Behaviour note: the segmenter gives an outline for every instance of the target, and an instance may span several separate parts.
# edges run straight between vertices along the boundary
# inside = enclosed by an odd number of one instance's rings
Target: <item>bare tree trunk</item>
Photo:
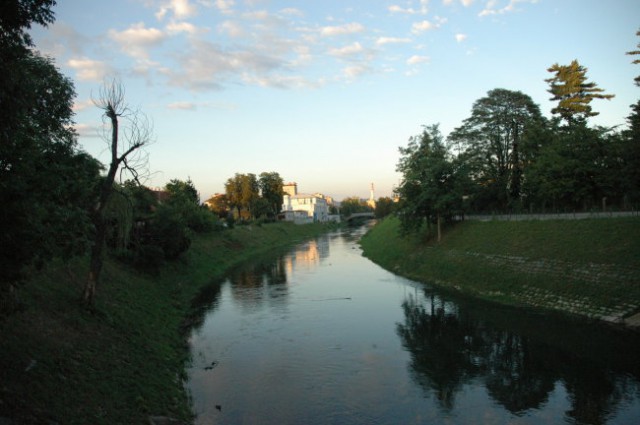
[[[99,283],[103,262],[103,253],[107,231],[107,224],[105,218],[105,210],[113,191],[114,182],[121,165],[127,171],[138,181],[138,175],[141,167],[145,167],[145,159],[136,158],[136,150],[150,143],[150,128],[145,116],[139,113],[130,111],[125,104],[124,97],[124,89],[118,81],[114,80],[109,83],[105,83],[101,90],[99,99],[93,102],[102,109],[111,126],[111,133],[110,138],[105,135],[105,139],[108,143],[111,154],[111,160],[107,174],[102,184],[98,203],[94,211],[93,220],[96,231],[91,253],[88,276],[84,287],[82,299],[86,306],[94,307],[96,290]],[[119,117],[125,116],[129,123],[128,129],[125,133],[124,145],[119,156]]]
[[[440,242],[441,240],[441,216],[438,212],[437,217],[437,242]]]

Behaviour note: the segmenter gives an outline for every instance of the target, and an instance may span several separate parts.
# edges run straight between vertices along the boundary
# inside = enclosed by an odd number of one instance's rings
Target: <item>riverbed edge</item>
[[[330,231],[332,226],[318,224],[296,225],[289,223],[239,226],[221,232],[194,236],[190,250],[179,261],[167,264],[155,275],[140,272],[112,258],[106,259],[95,311],[90,312],[81,307],[79,300],[87,263],[87,259],[77,258],[65,263],[56,261],[34,275],[18,291],[21,308],[0,324],[0,419],[9,424],[51,423],[70,424],[109,424],[150,423],[151,418],[171,418],[181,423],[190,423],[193,419],[189,396],[184,385],[189,357],[187,337],[184,326],[193,299],[204,287],[213,284],[229,270],[255,256],[296,244]]]
[[[392,217],[380,222],[362,237],[360,243],[364,256],[389,271],[408,278],[469,296],[501,304],[559,312],[640,332],[640,245],[637,240],[640,235],[640,218],[617,218],[595,219],[589,223],[573,221],[525,221],[516,223],[496,222],[489,223],[471,222],[459,223],[446,231],[442,243],[437,243],[427,232],[401,237],[399,231],[399,219]],[[608,261],[613,257],[600,258],[578,252],[563,258],[549,246],[571,246],[573,234],[582,231],[581,240],[592,240],[594,244],[613,243],[632,253],[623,258],[623,264]],[[561,232],[554,230],[532,238],[530,232],[558,226],[566,230],[576,226],[575,231]],[[540,244],[534,256],[530,248],[518,248],[532,242]],[[495,243],[502,243],[510,248],[502,251],[495,248]],[[481,226],[491,226],[491,232],[477,230]],[[588,234],[590,229],[598,229],[593,236]],[[607,250],[606,246],[593,249]],[[483,236],[488,240],[478,241]],[[600,236],[609,232],[606,238]]]

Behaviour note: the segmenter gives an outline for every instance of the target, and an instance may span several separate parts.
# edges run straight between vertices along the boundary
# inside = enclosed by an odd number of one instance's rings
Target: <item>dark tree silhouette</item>
[[[105,210],[114,190],[114,182],[117,174],[127,174],[139,183],[141,175],[147,172],[147,155],[140,149],[151,143],[151,126],[145,115],[138,111],[130,110],[125,101],[125,90],[120,81],[114,79],[104,83],[100,90],[98,99],[94,99],[94,104],[104,111],[103,119],[105,123],[105,139],[109,144],[111,160],[107,173],[102,182],[98,202],[93,212],[92,218],[95,228],[95,234],[90,257],[89,271],[83,292],[82,298],[85,305],[92,307],[95,302],[95,295],[103,263],[103,252],[107,230],[107,222],[105,218]],[[127,124],[120,127],[121,120]],[[106,134],[110,128],[110,136]],[[121,132],[124,137],[120,138]]]

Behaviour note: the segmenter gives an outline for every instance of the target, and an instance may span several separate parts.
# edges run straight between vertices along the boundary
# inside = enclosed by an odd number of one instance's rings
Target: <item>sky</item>
[[[162,187],[171,179],[192,180],[203,200],[223,190],[225,181],[236,173],[278,172],[285,182],[297,182],[300,193],[322,193],[340,200],[352,196],[368,198],[370,183],[374,183],[375,197],[390,196],[402,177],[396,172],[400,147],[407,145],[409,137],[420,134],[424,125],[438,124],[445,136],[469,117],[473,103],[497,87],[529,94],[548,118],[554,105],[549,99],[547,68],[556,63],[567,65],[576,58],[587,70],[587,78],[615,97],[610,100],[595,100],[591,106],[600,114],[590,120],[590,124],[623,128],[640,91],[633,81],[640,69],[625,52],[636,50],[640,39],[640,0],[109,0],[58,0],[55,23],[45,28],[36,26],[30,30],[39,51],[50,57],[76,87],[75,118],[81,148],[107,164],[109,158],[106,142],[101,136],[102,111],[92,103],[105,79],[118,78],[125,89],[128,106],[145,114],[153,125],[153,143],[146,148],[149,158],[148,187]]]

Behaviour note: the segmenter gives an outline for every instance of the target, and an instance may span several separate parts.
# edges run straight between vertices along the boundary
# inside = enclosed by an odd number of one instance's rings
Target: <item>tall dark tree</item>
[[[488,198],[486,204],[493,207],[504,208],[521,197],[525,161],[532,155],[530,151],[535,145],[532,141],[532,134],[543,126],[543,119],[538,106],[529,96],[517,91],[502,89],[494,89],[473,104],[471,116],[464,121],[462,126],[455,129],[449,137],[449,142],[456,146],[471,168],[477,183],[485,192],[481,196]]]
[[[437,125],[425,126],[422,134],[411,138],[408,146],[399,148],[401,156],[396,170],[402,174],[401,184],[395,189],[400,201],[396,211],[400,218],[402,231],[406,233],[419,230],[423,224],[433,223],[437,225],[437,236],[439,242],[442,234],[441,229],[443,220],[451,219],[455,214],[462,212],[462,199],[466,186],[466,174],[460,162],[451,158],[444,144],[443,138]]]
[[[571,124],[577,120],[585,120],[590,117],[598,115],[598,112],[592,111],[591,102],[595,99],[610,99],[615,96],[610,94],[605,94],[603,89],[597,87],[596,83],[588,82],[586,74],[587,68],[579,64],[577,60],[573,60],[570,65],[565,65],[553,64],[547,71],[554,74],[554,76],[545,80],[550,86],[549,91],[553,96],[550,100],[558,102],[558,105],[552,109],[552,114],[557,114],[569,124]]]
[[[268,214],[269,216],[274,217],[280,213],[283,202],[283,187],[284,181],[277,172],[264,172],[260,174],[258,184],[259,182],[260,192],[262,197],[266,202]]]
[[[105,215],[109,201],[114,191],[114,182],[118,174],[128,174],[137,182],[141,173],[146,171],[146,157],[141,149],[152,142],[151,135],[151,127],[145,116],[138,111],[131,111],[125,101],[125,93],[123,85],[118,80],[112,80],[101,87],[99,98],[93,101],[97,106],[104,111],[104,118],[110,130],[110,134],[105,134],[105,139],[108,144],[111,158],[107,172],[101,183],[98,202],[92,213],[92,218],[95,228],[95,234],[91,250],[89,270],[82,297],[84,302],[87,306],[93,306],[95,302],[95,295],[103,263],[103,253],[107,232],[108,224]],[[125,124],[121,130],[121,124]],[[120,138],[121,133],[125,136]]]
[[[638,43],[637,48],[638,46],[638,50],[630,51],[625,54],[635,56],[640,54],[640,43]],[[636,77],[634,79],[636,85],[640,87],[640,75]],[[633,64],[640,64],[640,58],[637,58],[632,61]],[[636,32],[636,36],[640,36],[640,30]]]
[[[51,60],[43,57],[31,49],[32,43],[26,31],[33,23],[45,25],[53,22],[52,1],[25,1],[8,0],[0,3],[0,108],[0,227],[0,304],[6,290],[12,288],[22,278],[26,266],[42,264],[52,256],[68,256],[81,253],[87,248],[92,226],[87,211],[95,202],[95,188],[99,178],[100,164],[90,156],[78,150],[75,132],[73,128],[73,101],[75,94],[73,83],[59,72]]]
[[[173,179],[168,183],[166,184],[165,189],[170,195],[169,202],[174,202],[191,204],[195,206],[199,206],[200,198],[198,192],[190,178],[186,181],[182,181],[178,179]]]

